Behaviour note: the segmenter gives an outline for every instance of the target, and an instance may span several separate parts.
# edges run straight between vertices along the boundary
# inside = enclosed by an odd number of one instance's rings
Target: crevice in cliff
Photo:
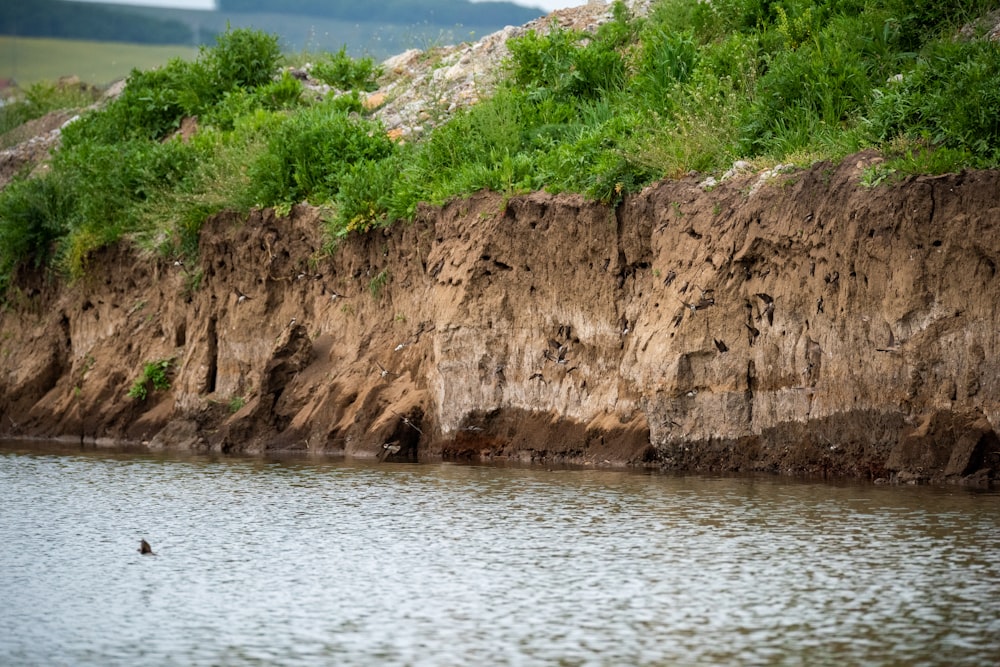
[[[218,381],[218,348],[217,317],[213,315],[209,319],[207,329],[206,354],[207,360],[203,384],[205,388],[205,392],[209,394],[215,393]]]

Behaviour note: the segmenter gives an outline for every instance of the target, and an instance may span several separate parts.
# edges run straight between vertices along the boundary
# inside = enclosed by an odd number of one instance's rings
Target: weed
[[[393,154],[397,147],[384,133],[379,124],[365,120],[355,120],[333,103],[327,102],[277,121],[267,142],[267,147],[250,168],[250,179],[256,195],[256,202],[262,206],[291,205],[305,200],[317,204],[333,201],[341,189],[341,183],[357,170],[360,163],[384,159]]]
[[[389,270],[386,268],[379,272],[370,282],[368,288],[370,293],[375,300],[380,299],[382,292],[390,277]]]
[[[880,163],[863,168],[860,178],[860,183],[863,187],[870,188],[874,188],[882,184],[893,177],[896,173],[896,169],[890,168],[884,163]]]
[[[142,373],[133,383],[128,392],[128,396],[137,400],[143,401],[147,398],[150,385],[156,391],[167,391],[170,387],[169,374],[173,361],[172,357],[155,361],[145,362]]]
[[[245,398],[242,396],[232,396],[228,403],[228,409],[231,414],[233,414],[237,412],[245,406],[246,402]]]
[[[357,89],[369,91],[375,90],[377,86],[376,79],[382,75],[382,68],[375,65],[372,58],[352,59],[346,52],[346,45],[334,54],[330,54],[313,65],[311,72],[316,78],[333,87],[346,90]]]

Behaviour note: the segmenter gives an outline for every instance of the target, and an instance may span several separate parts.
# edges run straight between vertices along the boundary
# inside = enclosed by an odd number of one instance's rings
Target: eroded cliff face
[[[705,190],[694,180],[661,182],[614,209],[570,196],[538,193],[509,200],[489,192],[420,213],[416,222],[345,239],[329,257],[322,252],[317,212],[302,206],[285,219],[263,210],[245,220],[223,215],[205,224],[198,264],[182,267],[117,246],[92,259],[90,277],[71,286],[25,290],[1,316],[0,434],[218,451],[296,450],[399,459],[461,458],[655,465],[690,470],[763,470],[905,480],[946,479],[987,483],[1000,468],[998,335],[1000,290],[1000,172],[913,178],[893,187],[863,188],[858,176],[871,155],[861,154],[841,163],[777,176],[760,187],[748,176]],[[145,361],[170,358],[171,388],[140,401],[127,396]]]

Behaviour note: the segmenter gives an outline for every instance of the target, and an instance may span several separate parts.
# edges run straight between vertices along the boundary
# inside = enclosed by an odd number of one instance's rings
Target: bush
[[[935,146],[953,149],[952,155],[971,155],[976,163],[991,167],[1000,161],[1000,85],[1000,51],[995,44],[985,41],[962,42],[942,40],[932,45],[911,70],[902,75],[902,81],[888,83],[880,92],[873,109],[871,127],[875,140],[887,141],[900,136],[924,140]]]
[[[128,392],[128,396],[137,400],[143,401],[147,398],[150,385],[156,391],[167,391],[171,385],[168,376],[173,359],[162,359],[145,363],[142,374],[133,383]]]
[[[395,211],[395,204],[392,195],[402,163],[398,153],[379,160],[365,159],[355,162],[341,175],[340,188],[336,196],[336,217],[332,226],[327,227],[331,235],[335,238],[352,231],[366,231],[374,226],[391,222],[391,217]],[[405,217],[405,210],[400,217]]]
[[[240,88],[254,88],[265,85],[270,82],[277,70],[282,56],[277,37],[257,30],[247,29],[228,30],[216,38],[216,46],[211,49],[203,49],[199,58],[213,75],[212,82],[216,90],[225,91]]]
[[[251,184],[257,203],[263,206],[288,206],[303,201],[319,204],[331,202],[339,192],[342,180],[354,164],[367,160],[378,160],[390,156],[395,149],[395,145],[385,134],[380,124],[351,116],[338,108],[335,103],[326,103],[302,111],[281,121],[268,140],[266,150],[250,168]]]
[[[312,68],[311,74],[321,81],[335,88],[343,90],[358,90],[371,91],[377,88],[376,80],[382,73],[382,68],[375,65],[372,58],[363,58],[355,60],[346,54],[346,45],[338,52],[318,61]]]
[[[542,37],[532,30],[522,37],[509,40],[507,45],[512,55],[508,66],[512,83],[521,88],[526,89],[537,99],[550,95],[559,99],[572,98],[590,99],[622,89],[626,82],[626,65],[622,50],[635,38],[638,27],[632,20],[624,4],[618,1],[613,8],[613,20],[601,26],[594,36],[557,27]]]
[[[218,36],[216,47],[202,50],[196,63],[173,59],[160,69],[131,72],[122,95],[101,112],[90,114],[74,126],[65,139],[70,143],[89,140],[112,144],[124,139],[161,139],[177,129],[185,116],[211,115],[214,105],[235,91],[251,91],[271,84],[280,58],[276,37],[248,29],[235,29]],[[297,98],[299,89],[285,80],[265,91],[263,100],[270,96],[281,107]]]

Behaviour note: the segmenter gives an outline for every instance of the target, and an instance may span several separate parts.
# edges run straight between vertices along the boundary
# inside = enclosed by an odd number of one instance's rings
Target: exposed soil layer
[[[1000,173],[991,171],[918,178],[875,190],[859,186],[859,174],[873,156],[863,153],[840,163],[777,176],[758,188],[755,177],[738,177],[705,191],[695,179],[660,182],[615,209],[570,196],[539,193],[510,199],[488,192],[420,213],[415,223],[346,238],[331,256],[323,255],[317,211],[300,206],[287,218],[262,210],[245,219],[226,214],[206,222],[197,265],[175,265],[119,245],[91,258],[88,279],[66,286],[28,280],[0,317],[0,435],[143,443],[152,448],[233,451],[295,450],[406,460],[439,458],[659,466],[688,470],[770,471],[904,481],[958,481],[988,485],[1000,469],[998,336],[1000,292]],[[127,396],[146,362],[171,358],[169,391],[150,388],[144,401]]]

